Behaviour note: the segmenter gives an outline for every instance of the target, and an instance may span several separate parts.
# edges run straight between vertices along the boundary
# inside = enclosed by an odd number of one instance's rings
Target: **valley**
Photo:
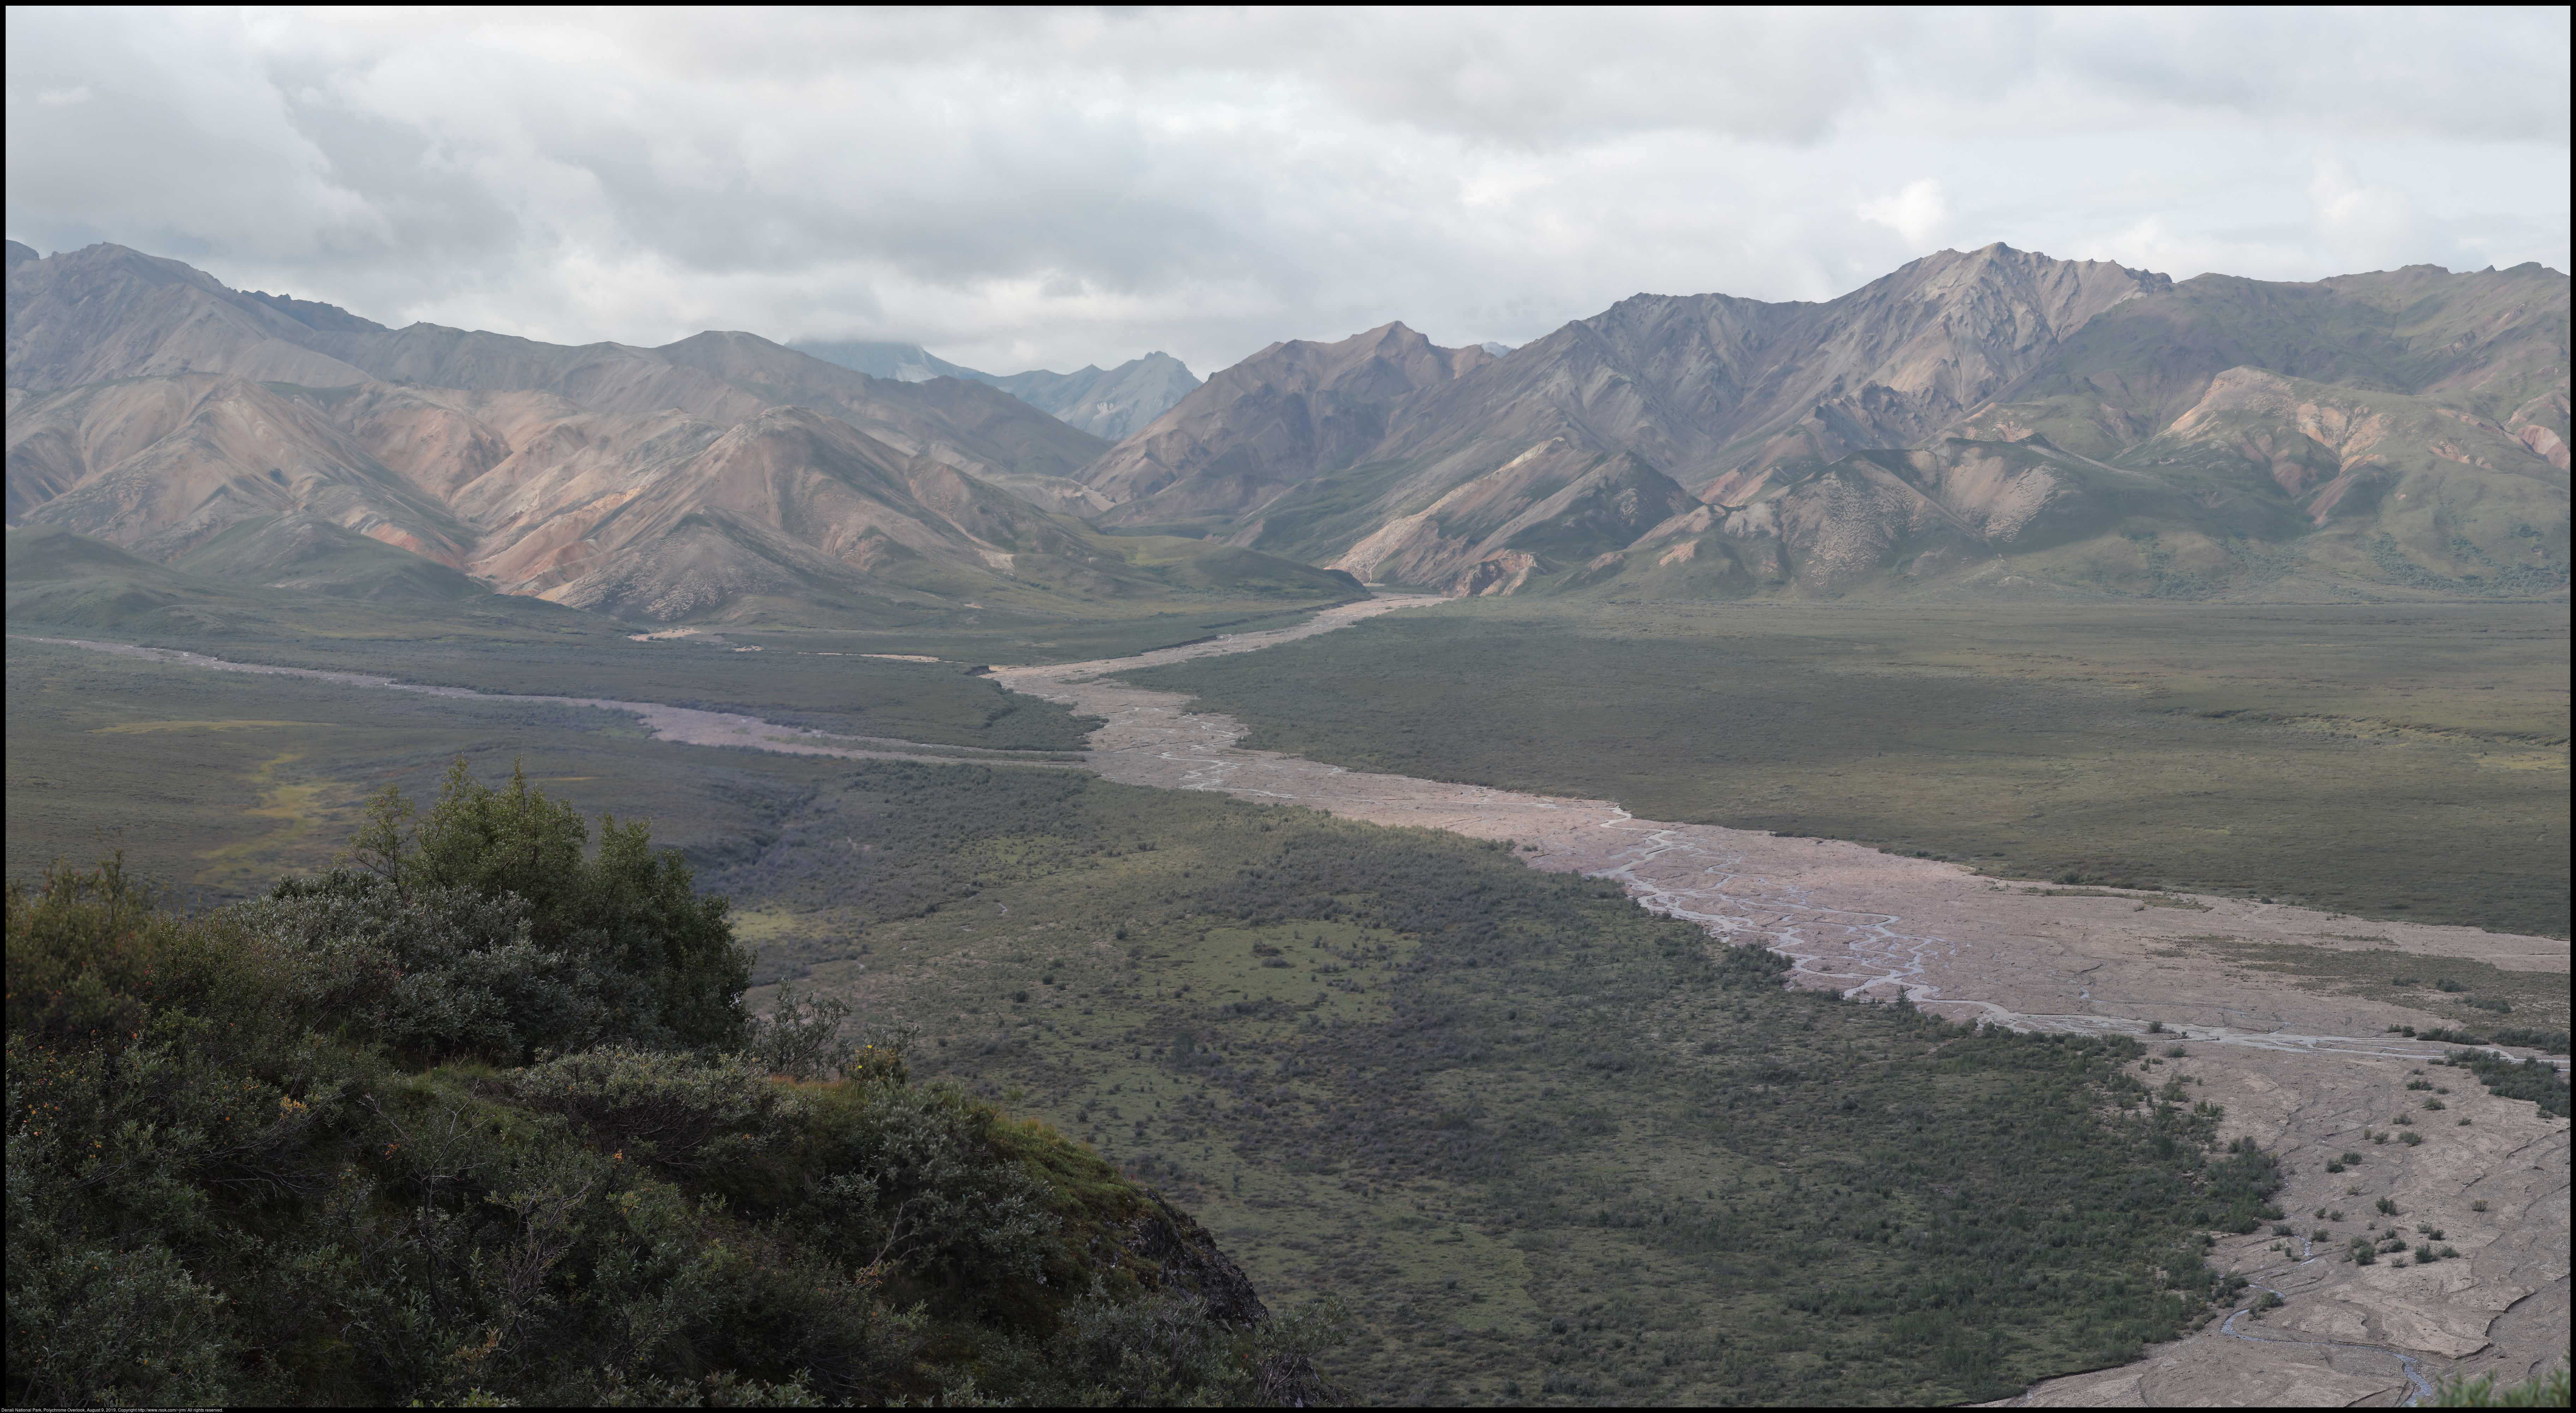
[[[888,1340],[865,1378],[840,1355],[705,1363],[681,1340],[654,1367],[718,1403],[737,1370],[929,1398],[1083,1388],[1050,1361],[1141,1320],[1235,1341],[1155,1396],[1260,1388],[1382,1404],[2401,1404],[2441,1379],[2546,1369],[2568,1344],[2568,281],[2554,270],[2401,268],[2299,283],[2166,274],[1994,245],[1933,252],[1825,301],[1641,293],[1526,342],[1441,345],[1406,323],[1273,343],[1201,379],[1173,357],[993,376],[903,342],[790,341],[717,328],[649,347],[377,322],[110,243],[47,255],[9,245],[7,872],[74,916],[47,965],[125,967],[122,878],[159,887],[161,937],[228,938],[299,1020],[274,1055],[322,1054],[414,1107],[495,1105],[484,1172],[530,1162],[528,1088],[589,992],[544,970],[613,934],[571,931],[556,880],[599,870],[601,916],[688,918],[690,1031],[759,1047],[760,1064],[615,1012],[682,1087],[725,1080],[797,1114],[767,1156],[648,1187],[709,1252],[803,1222],[767,1271]],[[457,858],[551,896],[547,952],[490,920],[406,943],[442,978],[508,958],[544,983],[430,1010],[405,1050],[323,1005],[341,937],[227,932],[288,879],[297,918],[458,887]],[[937,1122],[1004,1206],[942,1208],[984,1257],[898,1251],[905,1209],[872,1205],[899,1168],[858,1110],[899,1092]],[[545,1305],[548,1200],[511,1196],[515,1312],[401,1390],[484,1398],[470,1371]],[[498,1221],[393,1136],[348,1151],[417,1189],[432,1289],[445,1222]],[[585,1203],[630,1152],[602,1127],[557,1196],[612,1232],[636,1210]],[[361,1387],[333,1343],[308,1331],[285,1357],[305,1391]],[[402,863],[404,806],[438,790],[447,852]],[[521,1004],[557,1019],[460,1043],[458,1018]],[[244,1281],[301,1280],[202,1243],[186,1258]],[[278,1210],[395,1240],[287,1183]],[[562,1386],[586,1398],[626,1377],[587,1352]],[[814,1055],[865,1043],[841,1080]]]
[[[2146,1340],[2144,1361],[2035,1387],[2030,1402],[2243,1400],[2381,1399],[2407,1387],[2391,1349],[2438,1374],[2537,1368],[2565,1338],[2566,1123],[2443,1066],[2453,1046],[2401,1034],[2491,1018],[2461,1000],[2509,1000],[2515,1022],[2566,1028],[2565,940],[2349,917],[2221,894],[2009,882],[1851,842],[1644,820],[1610,803],[1359,772],[1239,746],[1243,726],[1120,678],[1341,643],[1441,601],[1392,597],[1133,657],[998,669],[1008,689],[1098,721],[1082,758],[1102,779],[882,758],[779,795],[759,848],[701,876],[735,898],[770,979],[843,996],[922,1028],[926,1067],[1078,1136],[1197,1211],[1266,1292],[1338,1288],[1356,1302],[1363,1338],[1329,1367],[1376,1398],[1443,1402],[1756,1395],[1778,1377],[1855,1403],[1988,1396],[1985,1384],[2105,1363],[2102,1340]],[[2282,1162],[2284,1220],[2217,1235],[2211,1268],[2268,1271],[2285,1241],[2342,1241],[2382,1198],[2462,1253],[2423,1272],[2322,1261],[2268,1280],[2290,1303],[2158,1344],[2153,1310],[2107,1288],[2054,1314],[1980,1315],[1989,1343],[1904,1352],[1904,1300],[1882,1293],[1786,1333],[1752,1334],[1837,1291],[1901,1290],[1838,1194],[1891,1181],[1939,1232],[1946,1191],[1985,1191],[2002,1173],[1838,1156],[1887,1139],[1867,1115],[1905,1113],[1907,1037],[1938,1020],[1985,1022],[2202,1105],[2212,1143],[2247,1138]],[[705,714],[556,701],[636,717],[700,755],[824,764],[795,728]],[[1488,931],[1523,885],[1553,872],[1616,885],[1562,898],[1579,933]],[[1943,1079],[1933,1113],[2034,1115],[2029,1094],[1979,1110],[1975,1083],[2016,1084],[2009,1051],[1988,1080]],[[2469,1124],[2422,1128],[2422,1145],[2386,1143],[2422,1075]],[[1745,940],[1791,960],[1785,980],[1732,975]],[[132,670],[278,681],[281,673],[215,673],[164,654]],[[2002,1133],[1939,1160],[1978,1163],[2027,1141]],[[1250,884],[1305,851],[1312,883]],[[1774,1121],[1747,1128],[1734,1117],[1747,1094],[1775,1103]],[[357,686],[299,674],[280,684],[304,692]],[[1945,1372],[1919,1387],[1896,1372],[1927,1360]],[[1483,897],[1443,924],[1428,903]],[[2358,1147],[2368,1160],[2339,1177],[2321,1170]],[[12,653],[95,651],[12,640]],[[1544,1170],[1514,1156],[1543,1134]]]

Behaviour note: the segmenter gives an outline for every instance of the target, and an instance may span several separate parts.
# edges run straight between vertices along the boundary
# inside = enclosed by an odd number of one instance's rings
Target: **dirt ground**
[[[2248,1136],[2282,1157],[2291,1182],[2277,1199],[2300,1236],[2223,1237],[2210,1258],[2286,1298],[2260,1318],[2240,1313],[2121,1368],[2049,1381],[2016,1402],[2038,1406],[2372,1406],[2401,1404],[2438,1378],[2491,1371],[2513,1379],[2556,1363],[2569,1344],[2569,1126],[2522,1102],[2492,1098],[2470,1075],[2429,1065],[2446,1047],[2389,1034],[2390,1026],[2444,1024],[2430,1013],[2189,955],[2192,940],[2376,950],[2479,960],[2506,970],[2567,974],[2570,944],[2556,939],[2350,918],[2236,899],[2155,894],[2080,896],[2000,884],[1954,864],[1891,855],[1853,844],[1635,819],[1614,805],[1355,772],[1234,746],[1244,729],[1226,716],[1184,714],[1185,697],[1122,686],[1101,674],[1284,642],[1427,600],[1385,599],[1335,610],[1303,626],[1106,662],[995,670],[1002,683],[1108,719],[1093,738],[1092,767],[1112,780],[1303,805],[1350,817],[1518,841],[1532,865],[1618,878],[1644,906],[1698,923],[1723,942],[1760,942],[1796,958],[1795,983],[2028,1029],[2156,1035],[2150,1073],[2183,1077],[2195,1097],[2226,1106],[2225,1137]],[[2458,1259],[2359,1266],[2341,1259],[2350,1236],[2403,1231],[2411,1245],[2428,1242],[2433,1227]],[[2442,1111],[2425,1111],[2416,1079],[2445,1088]],[[2324,1165],[2348,1151],[2363,1160],[2334,1175]],[[2410,1128],[2426,1139],[2419,1147],[2393,1141]]]

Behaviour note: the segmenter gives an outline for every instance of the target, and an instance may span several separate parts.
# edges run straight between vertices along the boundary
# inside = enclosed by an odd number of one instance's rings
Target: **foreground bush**
[[[1050,1130],[1009,1121],[956,1089],[911,1086],[898,1048],[845,1046],[805,1007],[766,1033],[807,1078],[709,1038],[761,1038],[740,1016],[739,956],[718,900],[675,899],[687,872],[646,858],[640,826],[581,861],[572,818],[533,791],[478,792],[454,781],[412,848],[377,850],[378,863],[284,886],[269,900],[192,918],[161,912],[115,861],[8,889],[7,1395],[11,1402],[76,1405],[475,1402],[596,1406],[852,1404],[944,1396],[1027,1402],[1247,1401],[1325,1396],[1306,1357],[1334,1328],[1318,1315],[1275,1322],[1197,1227]],[[513,857],[480,863],[458,838]]]

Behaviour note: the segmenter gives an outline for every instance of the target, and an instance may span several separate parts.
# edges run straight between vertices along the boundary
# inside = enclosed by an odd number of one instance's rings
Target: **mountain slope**
[[[1823,305],[1644,295],[1449,377],[1366,376],[1321,418],[1306,410],[1313,348],[1356,351],[1381,335],[1254,356],[1079,473],[1085,482],[1126,500],[1107,520],[1171,524],[1378,579],[1466,592],[1843,593],[2018,571],[2128,592],[2201,593],[2336,580],[2445,592],[2547,591],[2565,581],[2568,280],[2538,267],[2457,276],[2423,267],[2291,286],[2210,275],[2189,281],[1994,247],[1935,255]],[[1620,493],[1642,506],[1687,490],[1697,501],[1620,545],[1604,540],[1626,517],[1593,515],[1551,551],[1531,537],[1553,498],[1619,457],[1633,457]]]
[[[1387,415],[1400,400],[1424,388],[1442,384],[1494,361],[1483,349],[1441,349],[1399,322],[1334,343],[1292,342],[1271,345],[1201,385],[1178,404],[1079,472],[1078,478],[1120,504],[1105,519],[1128,525],[1202,523],[1241,516],[1317,473],[1348,464],[1384,440]]]
[[[1005,396],[920,395],[910,384],[854,372],[749,334],[709,332],[654,350],[609,343],[573,346],[427,324],[392,330],[326,305],[230,290],[200,270],[109,244],[11,264],[8,274],[7,378],[10,386],[48,392],[118,378],[206,371],[323,388],[384,380],[472,390],[545,391],[602,412],[649,412],[674,407],[731,425],[773,406],[801,404],[840,417],[911,454],[936,455],[970,472],[1002,479],[1062,478],[1104,450],[1103,442]]]
[[[240,377],[201,373],[98,384],[63,392],[14,396],[7,425],[7,506],[13,523],[50,523],[121,545],[151,559],[173,560],[244,520],[302,510],[451,568],[463,566],[475,536],[444,504],[386,466],[315,407]]]
[[[815,358],[877,377],[915,384],[947,377],[985,383],[1086,433],[1115,442],[1149,423],[1201,384],[1179,359],[1157,351],[1106,370],[1091,365],[1069,375],[1040,370],[998,376],[951,363],[914,344],[886,342],[829,342],[793,340],[786,346]]]
[[[43,258],[13,258],[7,273],[6,375],[8,387],[55,391],[115,378],[225,371],[246,378],[328,385],[366,380],[364,372],[304,345],[318,331],[309,320],[336,325],[352,316],[322,305],[300,313],[299,302],[266,300],[227,289],[212,277],[183,264],[110,245]]]
[[[1150,600],[1181,592],[1338,599],[1356,588],[1337,572],[1210,544],[1113,539],[1039,509],[936,458],[911,455],[807,407],[774,407],[730,425],[677,410],[607,415],[551,395],[372,384],[315,390],[198,374],[129,380],[50,394],[15,394],[9,430],[9,502],[21,523],[59,525],[205,576],[363,598],[449,598],[495,590],[653,622],[696,618],[886,622],[938,611],[959,600],[1059,615],[1106,601]]]
[[[1009,376],[965,375],[991,384],[1077,428],[1113,442],[1152,423],[1203,383],[1179,360],[1159,350],[1106,370],[1091,365],[1068,375],[1038,369]]]
[[[1287,524],[1309,526],[1297,489],[1320,475],[1403,465],[1370,500],[1383,519],[1419,512],[1453,487],[1553,441],[1579,462],[1609,451],[1634,451],[1694,492],[1743,467],[1839,456],[1858,446],[1910,445],[2010,386],[2101,310],[2165,287],[2169,281],[2102,262],[2061,262],[1998,245],[1974,253],[1942,252],[1828,304],[1772,304],[1720,295],[1638,296],[1499,358],[1481,349],[1462,351],[1454,367],[1415,348],[1380,348],[1399,324],[1333,345],[1278,345],[1222,373],[1156,424],[1082,469],[1080,479],[1125,502],[1113,521],[1176,521],[1275,501]],[[1362,536],[1319,544],[1265,530],[1249,542],[1329,558]],[[1310,412],[1303,399],[1331,399]]]
[[[868,377],[743,333],[708,332],[655,351],[605,344],[572,347],[422,324],[392,331],[324,305],[232,290],[181,264],[103,245],[47,260],[11,250],[7,507],[13,524],[53,524],[211,579],[367,599],[445,601],[499,591],[631,617],[886,623],[941,612],[960,601],[1060,617],[1107,602],[1198,595],[1335,600],[1356,590],[1342,573],[1204,542],[1122,543],[1050,512],[1102,508],[1097,494],[1063,475],[1105,445],[983,383],[945,378],[915,385]],[[235,365],[291,374],[254,382]]]
[[[2084,454],[2111,457],[2160,431],[2194,407],[2220,372],[2250,367],[2317,383],[2430,398],[2524,439],[2528,449],[2566,470],[2569,287],[2566,277],[2533,264],[2508,270],[2454,274],[2423,266],[2303,284],[2262,282],[2221,275],[2199,275],[2162,295],[2110,310],[2075,336],[2019,390],[1966,425],[1980,434],[2013,436],[2035,431]]]

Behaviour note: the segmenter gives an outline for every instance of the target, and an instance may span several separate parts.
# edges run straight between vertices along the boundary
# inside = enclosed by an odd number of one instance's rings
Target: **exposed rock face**
[[[1348,465],[1384,440],[1387,416],[1399,399],[1496,361],[1481,349],[1442,349],[1398,322],[1335,343],[1289,342],[1271,346],[1209,380],[1156,420],[1080,471],[1079,478],[1120,504],[1108,519],[1123,524],[1169,523],[1250,513],[1281,491],[1326,470]]]
[[[961,600],[1069,607],[1088,599],[1231,589],[1329,599],[1351,592],[1346,576],[1246,550],[1106,540],[1046,512],[1100,508],[1096,493],[1062,475],[1102,444],[982,383],[946,378],[913,385],[869,378],[741,333],[706,333],[659,350],[561,346],[424,325],[391,331],[322,305],[230,290],[186,266],[104,246],[45,261],[11,252],[7,508],[12,523],[52,524],[212,578],[379,600],[456,598],[493,590],[658,622],[712,615],[876,621]]]
[[[2182,283],[2106,263],[2060,261],[1999,246],[1932,256],[1822,305],[1641,295],[1503,356],[1441,364],[1387,344],[1394,326],[1336,345],[1280,345],[1218,375],[1169,415],[1080,471],[1128,523],[1172,523],[1379,580],[1466,592],[1843,593],[1976,575],[2019,555],[2025,570],[2115,591],[2195,595],[2295,575],[2349,577],[2431,591],[2550,591],[2567,573],[2568,280],[2536,266],[2459,276],[2424,267],[2291,286],[2210,275]],[[1620,514],[1575,487],[1624,455]],[[1678,488],[1707,504],[1643,518]]]
[[[1543,554],[1574,564],[1627,546],[1645,532],[1696,505],[1692,497],[1636,454],[1569,456],[1562,441],[1552,441],[1525,453],[1494,473],[1461,484],[1423,512],[1391,520],[1344,555],[1334,565],[1366,580],[1423,584],[1459,583],[1461,592],[1485,593],[1496,583],[1523,584]],[[1509,567],[1496,573],[1471,574],[1488,560]]]
[[[729,426],[780,405],[812,406],[912,454],[935,455],[974,474],[1062,479],[1104,450],[1101,441],[997,392],[974,388],[925,395],[916,385],[854,372],[749,334],[710,331],[656,350],[606,343],[574,347],[426,324],[394,331],[326,305],[234,291],[185,265],[106,244],[9,266],[7,360],[8,386],[45,392],[113,379],[194,372],[224,372],[249,380],[334,388],[379,381],[478,391],[543,391],[605,413],[646,413],[674,407]]]
[[[1205,1301],[1210,1316],[1232,1325],[1245,1326],[1267,1321],[1271,1316],[1245,1272],[1219,1249],[1213,1237],[1193,1218],[1155,1193],[1129,1222],[1120,1251],[1153,1264],[1155,1285],[1184,1290]]]
[[[193,372],[228,372],[247,379],[329,386],[366,381],[368,374],[305,345],[318,331],[278,305],[230,290],[192,267],[107,244],[42,259],[15,259],[8,268],[7,386],[40,391],[66,389],[108,379]]]
[[[1693,491],[1729,471],[1796,458],[1830,460],[1857,448],[1911,445],[1942,428],[2031,372],[2069,336],[2110,306],[2167,288],[2171,281],[2104,262],[2066,262],[1994,245],[1972,253],[1940,252],[1837,300],[1821,304],[1768,304],[1721,295],[1634,297],[1497,360],[1475,377],[1411,401],[1395,418],[1377,459],[1443,450],[1465,434],[1516,441],[1561,437],[1592,450],[1632,449]]]
[[[191,374],[107,384],[24,398],[11,408],[7,437],[7,506],[12,522],[41,521],[124,546],[149,559],[173,560],[244,519],[309,510],[340,526],[452,567],[462,567],[475,536],[436,497],[422,493],[316,408],[233,375]]]

